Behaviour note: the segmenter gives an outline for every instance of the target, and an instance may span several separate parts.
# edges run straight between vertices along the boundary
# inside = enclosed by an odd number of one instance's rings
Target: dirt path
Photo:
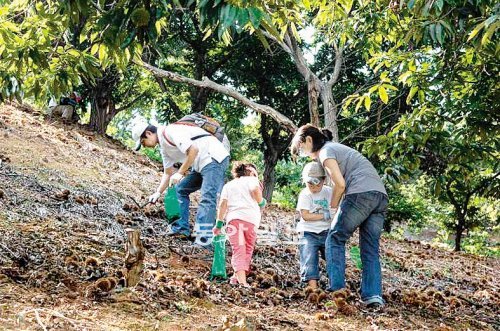
[[[233,330],[350,330],[373,329],[413,330],[500,329],[498,315],[500,282],[498,278],[499,261],[440,250],[415,242],[400,242],[384,238],[382,245],[384,293],[389,305],[381,312],[368,312],[360,305],[358,292],[360,273],[352,259],[348,259],[347,277],[349,291],[337,293],[308,293],[302,288],[298,278],[297,246],[283,243],[286,236],[284,229],[291,225],[293,214],[273,207],[267,212],[264,224],[274,226],[280,235],[278,246],[259,245],[254,260],[255,269],[250,276],[254,286],[253,290],[244,290],[208,281],[210,263],[197,258],[189,243],[167,239],[162,207],[157,206],[140,209],[136,207],[159,182],[159,166],[107,139],[96,136],[80,128],[47,122],[38,113],[4,105],[0,110],[0,257],[0,330]],[[135,288],[124,288],[121,281],[126,227],[140,228],[147,252],[143,280]]]

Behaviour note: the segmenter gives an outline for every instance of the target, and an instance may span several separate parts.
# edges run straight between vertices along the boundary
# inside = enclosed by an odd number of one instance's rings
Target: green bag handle
[[[164,201],[165,216],[168,224],[175,222],[178,219],[180,218],[180,208],[175,186],[170,186],[167,190],[165,194]]]
[[[214,237],[212,242],[214,249],[214,253],[212,267],[211,271],[210,280],[212,280],[215,278],[227,279],[226,266],[226,234],[220,234],[215,236]]]

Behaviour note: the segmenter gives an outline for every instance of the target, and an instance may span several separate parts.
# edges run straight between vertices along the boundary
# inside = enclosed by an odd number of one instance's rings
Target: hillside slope
[[[208,281],[210,263],[198,258],[188,244],[167,238],[162,206],[137,207],[156,186],[160,178],[160,168],[145,158],[125,149],[118,143],[91,133],[79,127],[52,123],[30,108],[17,106],[0,106],[0,330],[60,329],[93,330],[281,330],[433,329],[438,330],[474,329],[499,330],[498,311],[500,300],[498,271],[500,264],[498,260],[439,250],[417,242],[400,242],[384,238],[382,244],[384,293],[389,305],[381,312],[366,311],[359,303],[359,271],[351,258],[348,262],[347,278],[350,291],[335,293],[306,293],[299,284],[297,251],[294,245],[258,246],[251,276],[255,288],[246,291],[223,284]],[[122,288],[120,279],[123,267],[125,227],[139,228],[147,251],[142,283],[133,288]],[[276,226],[279,232],[293,223],[293,214],[271,206],[264,218],[264,224]]]

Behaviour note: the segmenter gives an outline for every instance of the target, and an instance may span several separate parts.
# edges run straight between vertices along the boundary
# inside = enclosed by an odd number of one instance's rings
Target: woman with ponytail
[[[333,193],[330,213],[332,217],[337,214],[330,228],[326,241],[326,254],[327,270],[329,281],[329,291],[335,291],[345,287],[345,245],[355,230],[359,227],[359,244],[361,252],[362,268],[361,296],[364,303],[370,307],[379,307],[385,305],[382,296],[382,279],[379,255],[379,243],[388,203],[388,199],[386,191],[380,177],[371,163],[359,152],[347,146],[332,141],[332,134],[329,130],[317,128],[310,123],[299,128],[292,141],[291,151],[293,155],[308,156],[319,161],[326,171],[333,184]]]

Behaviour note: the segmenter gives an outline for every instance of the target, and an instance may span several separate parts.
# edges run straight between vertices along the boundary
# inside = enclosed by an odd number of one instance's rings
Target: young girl
[[[233,165],[232,172],[233,180],[229,182],[223,187],[220,199],[217,222],[213,230],[215,235],[220,234],[225,219],[227,221],[226,232],[229,238],[233,253],[231,263],[235,273],[230,280],[231,284],[241,284],[242,286],[249,287],[246,279],[246,275],[249,270],[252,256],[256,240],[256,229],[258,228],[261,218],[261,210],[265,207],[266,201],[262,196],[262,190],[257,175],[256,167],[252,164],[248,164],[237,162]]]
[[[326,177],[325,171],[319,163],[314,161],[307,164],[304,168],[302,174],[303,181],[306,185],[299,196],[296,210],[300,213],[300,221],[297,226],[297,232],[302,233],[299,243],[300,263],[301,279],[313,288],[317,288],[320,277],[319,272],[319,257],[320,253],[325,259],[325,243],[331,222],[330,207],[332,195],[332,189],[324,184]]]

